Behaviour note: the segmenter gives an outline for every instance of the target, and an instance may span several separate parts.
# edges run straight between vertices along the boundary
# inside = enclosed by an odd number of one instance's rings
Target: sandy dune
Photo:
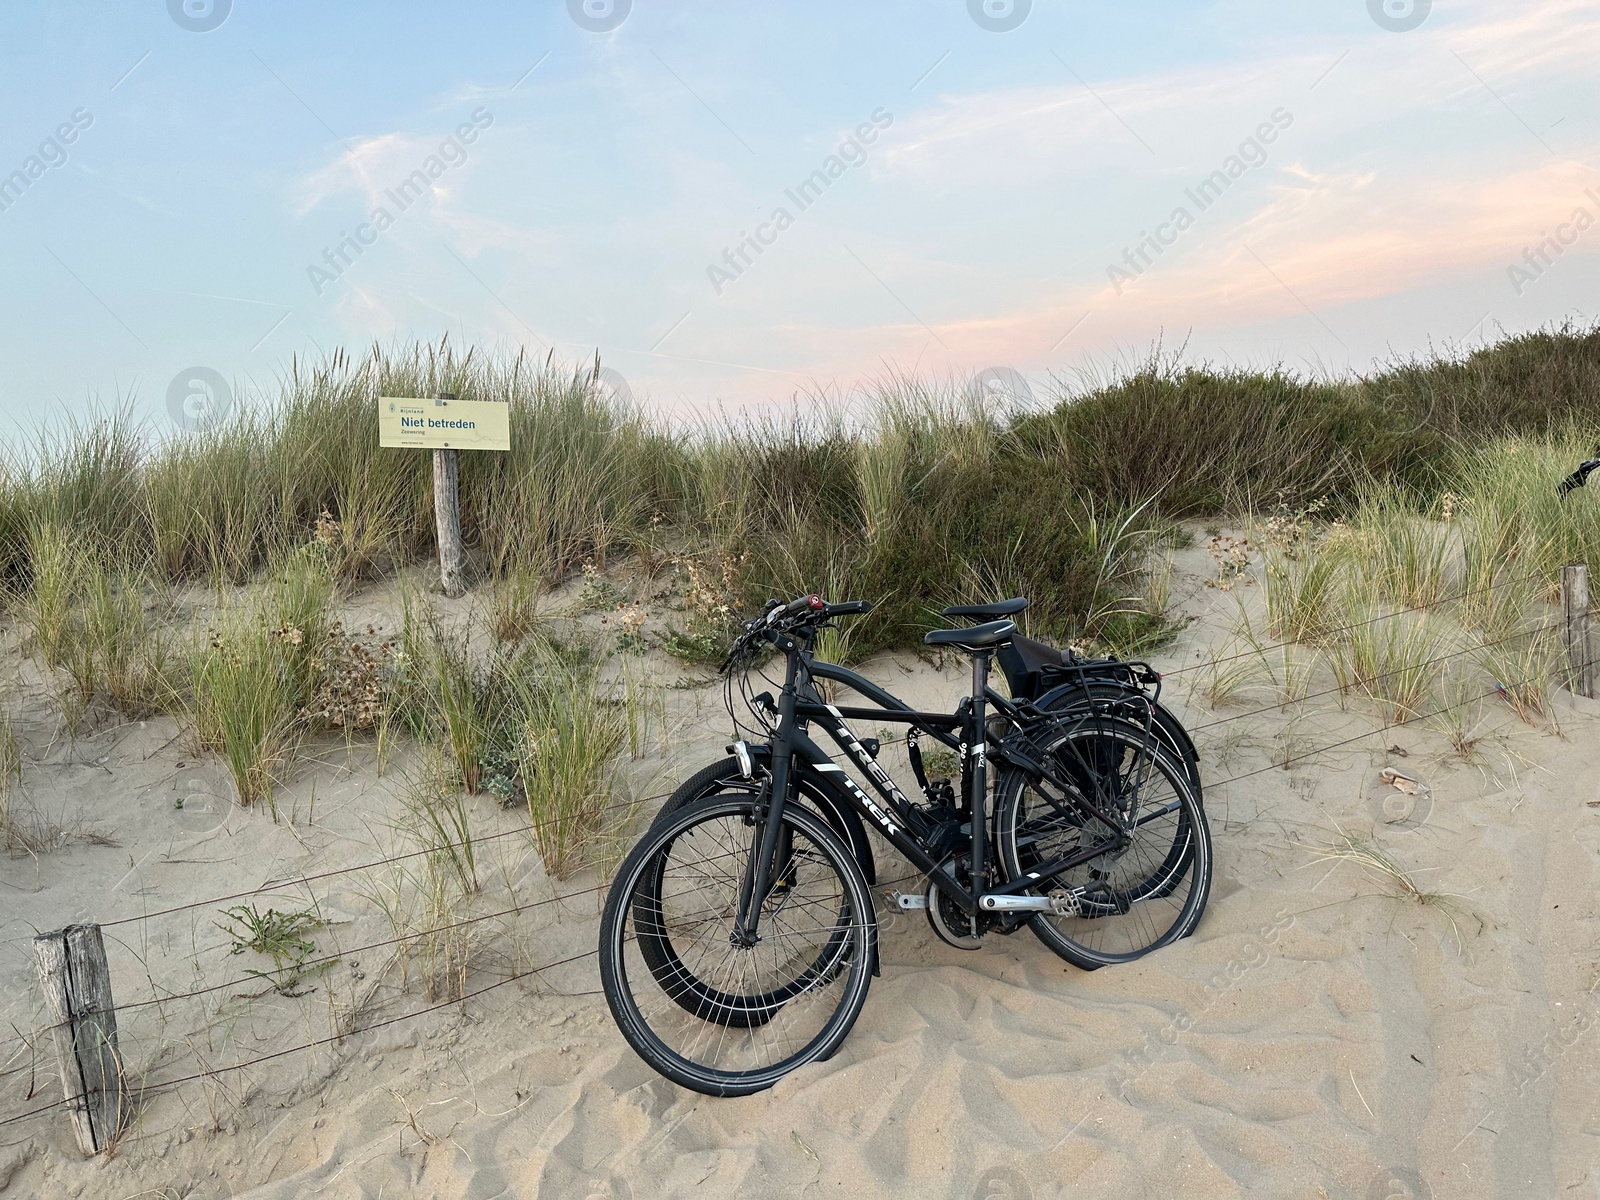
[[[622,1042],[599,995],[593,955],[537,975],[527,968],[593,949],[601,897],[595,872],[554,884],[520,834],[483,843],[486,911],[572,894],[483,924],[466,990],[522,976],[467,1000],[234,1073],[151,1094],[115,1156],[85,1163],[60,1113],[0,1128],[0,1193],[8,1197],[309,1197],[993,1196],[1578,1197],[1600,1194],[1599,1032],[1600,804],[1600,704],[1560,696],[1557,733],[1488,706],[1479,762],[1463,763],[1426,723],[1379,732],[1324,756],[1310,750],[1378,729],[1373,710],[1329,697],[1199,730],[1219,864],[1208,911],[1195,936],[1129,967],[1085,974],[1054,958],[1027,931],[966,954],[939,943],[921,916],[882,910],[883,970],[844,1049],[754,1099],[715,1100],[681,1091],[653,1074]],[[0,1016],[23,1032],[41,1024],[27,939],[78,918],[105,922],[382,856],[405,754],[380,778],[369,747],[331,745],[279,795],[284,822],[230,808],[225,773],[192,755],[170,721],[124,724],[66,739],[14,646],[7,664],[30,688],[19,730],[29,753],[26,800],[62,830],[57,851],[0,861]],[[127,1011],[120,1016],[129,1062],[148,1083],[193,1074],[431,1006],[383,951],[348,952],[388,934],[371,900],[371,873],[351,873],[259,901],[321,908],[318,950],[348,953],[296,999],[250,984]],[[215,905],[107,929],[119,1002],[127,1005],[240,977]],[[728,723],[715,688],[672,692],[672,755],[629,769],[639,796],[720,754]],[[1176,669],[1226,652],[1235,596],[1196,586],[1203,565],[1186,557],[1175,603],[1197,620],[1156,665]],[[53,1064],[13,1042],[0,1052],[0,1119],[56,1097]],[[951,704],[962,693],[961,671],[886,657],[870,670],[915,702]],[[1325,857],[1340,829],[1372,839],[1438,901],[1421,904],[1358,863]],[[1193,672],[1171,678],[1167,697],[1195,728],[1269,703],[1264,690],[1217,711],[1186,691]],[[1390,764],[1426,780],[1430,794],[1398,807],[1377,773]],[[480,838],[520,825],[486,797],[475,813]]]

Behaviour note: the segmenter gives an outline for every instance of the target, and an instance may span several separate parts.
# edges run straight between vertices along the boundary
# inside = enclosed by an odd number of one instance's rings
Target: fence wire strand
[[[1531,571],[1523,575],[1504,579],[1474,588],[1461,591],[1418,606],[1398,608],[1358,622],[1354,622],[1328,631],[1330,637],[1409,613],[1423,612],[1480,593],[1491,592],[1503,587],[1537,578],[1542,573]],[[1162,673],[1164,678],[1214,667],[1242,659],[1255,657],[1296,644],[1294,638],[1205,662],[1175,668]]]
[[[1243,712],[1229,715],[1214,721],[1188,727],[1190,733],[1197,733],[1238,720],[1261,715],[1335,694],[1346,693],[1352,688],[1479,652],[1520,638],[1533,636],[1544,631],[1556,628],[1554,621],[1522,630],[1491,641],[1465,647],[1435,657],[1354,679],[1349,687],[1337,686]]]
[[[1367,738],[1390,732],[1396,726],[1390,722],[1376,728],[1340,741],[1206,785],[1210,787],[1223,786],[1273,770],[1286,769],[1290,764],[1344,747]],[[1485,692],[1436,709],[1430,713],[1420,715],[1410,720],[1428,720],[1474,703],[1527,686],[1545,677],[1545,672],[1540,673],[1512,683],[1497,682],[1496,686]],[[1577,665],[1578,669],[1585,669],[1600,663],[1600,656]]]
[[[139,1099],[172,1090],[184,1084],[251,1068],[260,1064],[346,1040],[361,1034],[457,1006],[511,983],[538,975],[552,969],[598,955],[598,949],[593,949],[517,972],[458,996],[420,1009],[363,1025],[344,1032],[265,1054],[243,1061],[209,1069],[172,1079],[142,1084],[135,1092]],[[70,1103],[67,1099],[59,1099],[45,1106],[0,1120],[1,1127],[62,1108]]]
[[[101,923],[102,930],[200,908],[208,907],[269,892],[279,891],[338,876],[373,869],[416,858],[499,840],[503,838],[532,833],[559,824],[562,818],[556,818],[457,842],[441,842],[436,846],[307,875],[270,880],[252,889],[173,906],[150,913],[138,914]],[[599,816],[666,798],[669,793],[615,803],[598,811]]]

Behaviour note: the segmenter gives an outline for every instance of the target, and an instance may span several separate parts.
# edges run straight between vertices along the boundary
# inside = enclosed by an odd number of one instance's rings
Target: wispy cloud
[[[329,199],[353,192],[362,194],[367,204],[373,206],[381,202],[383,192],[414,171],[427,156],[436,152],[440,141],[439,135],[395,132],[364,139],[350,138],[351,147],[328,164],[303,178],[295,188],[295,214],[302,216]]]

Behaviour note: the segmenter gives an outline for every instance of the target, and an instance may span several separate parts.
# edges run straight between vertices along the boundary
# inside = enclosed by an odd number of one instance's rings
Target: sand
[[[524,911],[481,924],[464,986],[473,998],[439,1005],[382,950],[349,954],[292,998],[250,983],[120,1013],[124,1051],[135,1079],[153,1085],[436,1006],[428,1013],[167,1091],[153,1087],[113,1156],[84,1161],[60,1112],[0,1127],[0,1195],[7,1197],[316,1197],[988,1196],[1575,1197],[1597,1194],[1600,880],[1600,705],[1560,694],[1552,725],[1526,726],[1498,702],[1487,706],[1477,762],[1463,762],[1426,723],[1384,730],[1372,707],[1327,697],[1281,711],[1260,688],[1217,710],[1187,689],[1204,671],[1169,676],[1168,701],[1198,730],[1218,863],[1208,911],[1194,936],[1130,966],[1084,974],[1054,957],[1026,931],[963,953],[936,940],[922,916],[880,909],[884,969],[841,1052],[756,1097],[723,1101],[685,1092],[654,1075],[626,1046],[609,1019],[592,955],[543,973],[528,968],[593,949],[601,897],[597,870],[552,882],[520,833],[482,844],[485,912],[522,903]],[[401,749],[381,776],[370,744],[327,743],[279,791],[280,820],[232,807],[226,774],[169,720],[92,722],[75,737],[65,734],[13,632],[6,645],[26,763],[23,803],[56,843],[36,856],[0,858],[0,1035],[43,1025],[28,946],[32,933],[82,919],[104,922],[384,856],[412,750]],[[116,997],[122,1006],[239,978],[255,958],[231,954],[217,905],[107,928]],[[721,753],[728,726],[715,687],[670,690],[668,751],[628,766],[627,787],[645,797]],[[317,952],[345,951],[390,935],[373,900],[381,871],[355,872],[257,898],[261,906],[318,908]],[[1155,663],[1168,671],[1228,653],[1235,607],[1260,597],[1200,586],[1210,566],[1198,550],[1180,556],[1173,604],[1195,621]],[[59,1096],[52,1060],[13,1040],[0,1055],[0,1120]],[[916,703],[952,705],[963,691],[961,666],[884,656],[868,672]],[[1358,863],[1326,857],[1342,832],[1373,840],[1435,898],[1422,904]],[[527,824],[483,796],[471,808],[479,839]],[[394,621],[393,595],[379,588],[351,606],[359,620]],[[1426,794],[1402,800],[1378,775],[1391,765],[1426,782]],[[654,653],[646,660],[664,681],[684,677],[683,666]],[[1372,735],[1326,755],[1310,751],[1366,732]]]

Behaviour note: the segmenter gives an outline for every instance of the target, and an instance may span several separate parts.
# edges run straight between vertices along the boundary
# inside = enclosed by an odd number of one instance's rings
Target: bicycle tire
[[[1110,755],[1116,753],[1116,747],[1143,741],[1147,730],[1142,721],[1132,717],[1108,716],[1102,711],[1083,711],[1072,723],[1055,726],[1052,732],[1067,734],[1066,740],[1076,748],[1071,755],[1056,754],[1057,764],[1086,796],[1096,791],[1096,779],[1110,769]],[[1179,823],[1174,830],[1171,844],[1162,861],[1142,884],[1128,889],[1128,901],[1137,902],[1169,895],[1186,869],[1188,856],[1193,853],[1191,831],[1187,823]],[[1117,727],[1118,737],[1105,736],[1113,725]],[[998,843],[998,815],[1000,806],[996,803],[996,839]]]
[[[797,1068],[832,1055],[847,1035],[865,1002],[875,956],[876,925],[869,885],[849,849],[823,818],[798,803],[784,806],[783,831],[801,850],[781,868],[807,876],[774,902],[782,889],[773,888],[762,905],[773,967],[762,968],[754,946],[741,947],[730,937],[742,861],[751,851],[757,802],[749,797],[710,797],[689,804],[649,831],[632,850],[614,879],[601,920],[600,972],[607,1003],[625,1040],[653,1069],[679,1085],[708,1095],[735,1096],[764,1090]],[[698,919],[702,927],[683,940],[724,958],[713,970],[698,964],[688,973],[702,990],[713,975],[720,980],[715,1005],[774,1009],[763,1021],[734,1022],[723,1014],[696,1012],[672,994],[681,979],[661,977],[640,954],[630,963],[629,947],[639,947],[641,913],[646,940],[673,925]],[[658,876],[672,865],[659,862],[692,839],[700,839],[694,851],[715,851],[712,858],[683,857],[693,867],[665,886]],[[813,931],[785,927],[778,915],[805,886],[807,898],[795,901],[790,917],[817,916]],[[758,1042],[777,1013],[788,1012],[777,1046],[765,1050]],[[730,985],[764,973],[778,976],[777,986],[758,984],[743,993]],[[786,953],[812,965],[797,972],[777,959]],[[723,859],[719,893],[705,867]],[[668,914],[669,905],[703,904],[709,894],[714,904]],[[834,945],[841,910],[846,918],[844,945]],[[802,1040],[797,1050],[780,1053],[783,1038]],[[797,1022],[817,1025],[809,1036],[793,1032]],[[798,953],[783,938],[801,944]]]
[[[815,981],[842,967],[850,949],[842,933],[848,922],[842,918],[840,935],[827,941],[812,961],[799,966],[793,977],[755,995],[729,993],[697,975],[683,960],[664,923],[656,919],[661,906],[663,859],[658,854],[639,881],[634,901],[637,947],[648,971],[682,1009],[701,1019],[737,1028],[755,1028],[772,1020],[786,1002]],[[786,855],[780,848],[780,860]]]
[[[1148,701],[1143,691],[1130,685],[1104,680],[1091,679],[1084,684],[1062,684],[1038,700],[1039,707],[1054,714],[1065,715],[1076,710],[1087,711],[1099,705],[1129,701],[1149,703],[1151,711],[1150,729],[1152,733],[1183,766],[1197,798],[1204,805],[1203,787],[1197,755],[1187,732],[1174,714],[1158,701]]]
[[[870,885],[876,881],[876,865],[865,829],[844,798],[829,790],[827,783],[803,760],[795,759],[791,761],[791,774],[795,781],[791,802],[797,797],[822,816],[852,848]],[[708,765],[680,784],[664,802],[652,821],[652,827],[688,804],[706,796],[743,788],[754,794],[761,785],[761,779],[744,777],[739,759],[731,755]],[[755,759],[763,768],[769,757],[763,753]]]

